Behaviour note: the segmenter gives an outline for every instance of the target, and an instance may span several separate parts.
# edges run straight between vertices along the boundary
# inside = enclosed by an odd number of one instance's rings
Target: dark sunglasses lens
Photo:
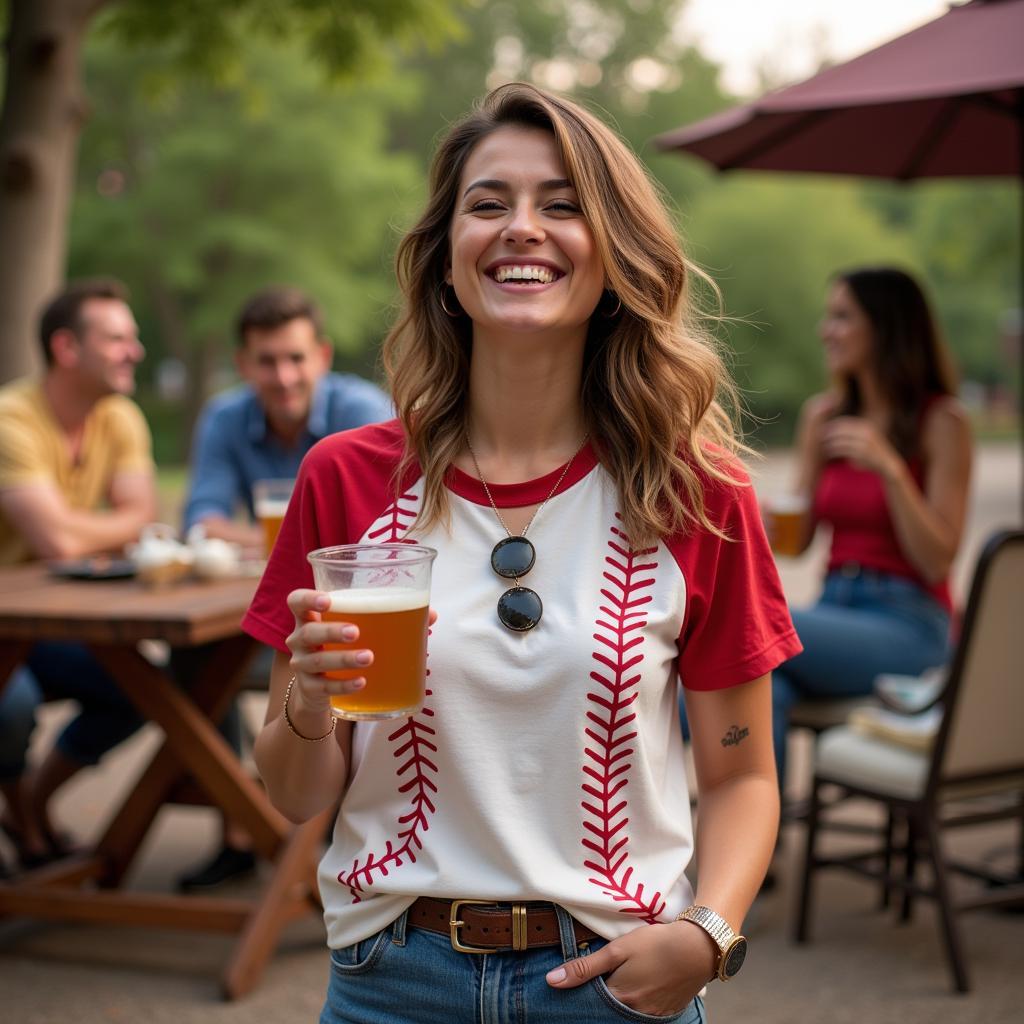
[[[541,619],[543,608],[541,600],[533,590],[523,587],[514,587],[505,592],[498,601],[497,610],[500,621],[509,629],[520,632],[525,632],[535,627]]]
[[[534,565],[535,557],[535,550],[531,542],[524,537],[514,536],[503,539],[496,544],[491,554],[491,565],[496,574],[506,579],[516,579],[527,574]]]

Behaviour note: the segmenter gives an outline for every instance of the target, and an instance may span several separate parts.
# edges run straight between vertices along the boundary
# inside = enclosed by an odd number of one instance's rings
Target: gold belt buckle
[[[477,905],[492,906],[494,901],[471,899],[452,900],[449,919],[451,944],[454,950],[466,953],[488,954],[496,950],[467,945],[461,942],[459,935],[459,929],[464,926],[464,922],[458,918],[458,910],[465,905]],[[518,951],[527,949],[527,909],[524,903],[513,903],[511,907],[512,913],[512,949]]]

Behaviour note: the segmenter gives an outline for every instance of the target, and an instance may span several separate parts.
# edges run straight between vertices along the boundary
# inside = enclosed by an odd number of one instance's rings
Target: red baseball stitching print
[[[589,674],[599,689],[586,695],[591,705],[585,734],[592,744],[585,747],[584,780],[581,788],[587,796],[580,802],[584,812],[582,843],[586,850],[584,866],[594,874],[589,879],[617,903],[621,912],[636,915],[648,923],[655,923],[666,905],[659,892],[645,900],[643,883],[633,883],[633,868],[629,866],[628,805],[626,790],[635,749],[629,744],[636,738],[634,704],[641,673],[633,670],[644,660],[642,630],[648,618],[645,608],[653,599],[646,591],[655,584],[656,561],[644,561],[658,549],[633,550],[626,534],[613,524],[602,576],[609,584],[600,591],[607,603],[601,606],[593,638],[599,646],[591,655],[600,667]]]
[[[372,851],[366,853],[365,863],[357,856],[348,874],[340,873],[337,880],[349,889],[354,903],[361,902],[365,888],[373,885],[375,873],[386,877],[392,868],[399,868],[406,859],[415,863],[417,851],[423,847],[421,835],[429,830],[429,819],[436,809],[433,799],[438,790],[432,776],[436,776],[438,769],[432,757],[437,754],[436,731],[427,721],[435,716],[433,711],[426,703],[419,714],[408,718],[387,739],[393,746],[392,755],[399,763],[395,771],[399,794],[410,794],[409,809],[398,817],[396,839],[387,839],[384,853],[378,856]],[[416,513],[416,509],[403,506],[399,502],[419,500],[415,494],[405,492],[384,512],[381,526],[368,532],[367,539],[384,543],[417,543],[404,535]],[[424,692],[428,700],[433,694],[428,687]]]
[[[394,501],[380,518],[380,525],[367,533],[367,542],[392,543],[416,543],[415,539],[407,539],[404,534],[410,526],[417,513],[416,507],[410,508],[403,506],[402,501],[417,503],[418,497],[413,493],[407,492],[402,494]]]

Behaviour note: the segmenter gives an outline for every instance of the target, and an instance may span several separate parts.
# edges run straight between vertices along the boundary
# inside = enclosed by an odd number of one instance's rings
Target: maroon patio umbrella
[[[658,137],[654,143],[662,150],[683,150],[707,159],[721,170],[739,168],[877,176],[905,180],[919,177],[1001,175],[1024,176],[1024,0],[976,0],[951,8],[944,16],[852,60],[827,69],[805,81]]]

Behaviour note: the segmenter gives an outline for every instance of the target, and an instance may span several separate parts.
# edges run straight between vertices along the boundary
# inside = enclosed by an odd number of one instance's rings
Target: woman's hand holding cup
[[[296,710],[304,709],[313,713],[331,712],[331,696],[353,693],[365,687],[367,681],[360,671],[373,663],[373,652],[353,646],[359,639],[359,628],[353,624],[340,621],[324,621],[323,615],[330,607],[330,595],[316,590],[300,589],[289,593],[287,604],[295,617],[295,628],[286,641],[292,655],[290,663],[296,676],[292,699],[298,703]],[[324,673],[343,674],[348,678],[333,678]]]

